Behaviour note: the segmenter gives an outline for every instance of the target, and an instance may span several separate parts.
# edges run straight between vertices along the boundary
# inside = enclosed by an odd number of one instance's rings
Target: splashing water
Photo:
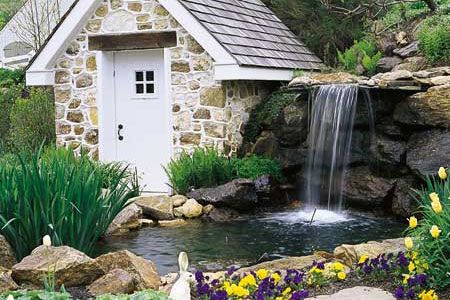
[[[342,193],[345,173],[349,158],[358,96],[358,87],[355,85],[325,85],[319,87],[312,95],[312,103],[310,124],[309,147],[306,175],[306,186],[305,191],[308,208],[314,210],[314,208],[325,208],[334,212],[341,213],[343,206],[343,198]]]

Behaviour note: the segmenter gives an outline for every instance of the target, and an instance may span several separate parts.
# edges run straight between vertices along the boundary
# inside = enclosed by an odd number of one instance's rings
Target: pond
[[[113,237],[102,242],[98,247],[98,254],[125,249],[129,250],[152,261],[156,264],[161,275],[178,271],[177,256],[180,251],[186,251],[189,255],[191,268],[207,271],[223,270],[232,265],[245,266],[257,262],[265,253],[270,260],[288,256],[296,256],[307,255],[316,250],[332,251],[336,246],[345,243],[355,244],[368,241],[399,237],[405,228],[404,224],[391,220],[349,215],[344,216],[321,211],[316,214],[315,222],[309,225],[312,213],[294,212],[283,212],[244,216],[238,220],[228,223],[216,223],[199,220],[190,221],[188,225],[176,228],[146,228],[122,237]]]

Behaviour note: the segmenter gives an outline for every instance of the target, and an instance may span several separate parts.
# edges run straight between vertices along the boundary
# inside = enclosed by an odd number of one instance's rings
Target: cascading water
[[[309,209],[324,208],[339,213],[342,209],[342,191],[344,182],[345,170],[348,163],[350,153],[353,129],[358,97],[358,86],[354,85],[324,85],[315,90],[312,95],[309,140],[309,150],[307,163],[306,178],[305,199]]]

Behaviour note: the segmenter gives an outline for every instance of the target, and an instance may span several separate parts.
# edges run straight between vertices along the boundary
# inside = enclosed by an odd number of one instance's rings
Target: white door
[[[115,75],[116,131],[117,129],[116,160],[126,162],[137,168],[145,191],[158,192],[168,192],[167,177],[162,166],[168,164],[171,154],[170,106],[165,91],[165,81],[164,58],[163,50],[119,52],[114,54]]]

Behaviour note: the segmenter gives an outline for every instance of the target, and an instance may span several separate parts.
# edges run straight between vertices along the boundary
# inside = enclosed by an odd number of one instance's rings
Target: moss
[[[245,127],[244,140],[244,145],[254,143],[259,135],[266,125],[270,125],[274,120],[278,118],[285,107],[295,102],[298,97],[296,92],[286,91],[279,91],[270,95],[270,96],[254,107],[250,114],[250,118]]]

